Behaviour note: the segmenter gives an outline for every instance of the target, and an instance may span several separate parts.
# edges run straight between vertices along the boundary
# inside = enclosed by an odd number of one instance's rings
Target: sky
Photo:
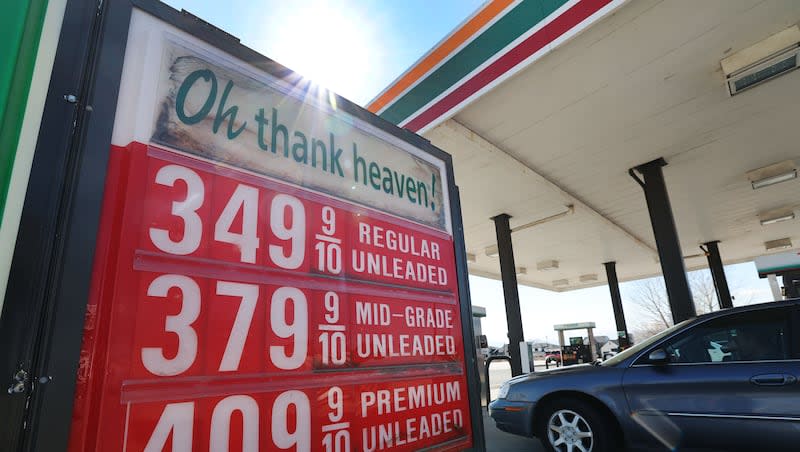
[[[559,340],[553,328],[555,324],[590,322],[596,322],[595,335],[616,336],[616,327],[608,286],[603,286],[560,293],[519,285],[520,306],[524,336],[527,341],[544,341],[557,344]],[[487,337],[488,345],[499,346],[507,342],[507,327],[502,286],[500,281],[470,275],[471,304],[486,307],[487,316],[482,321],[483,332]],[[750,262],[725,267],[726,277],[736,306],[748,303],[772,301],[772,295],[767,280],[758,278],[755,265]],[[635,302],[636,286],[644,280],[620,283],[624,314],[629,332],[633,332],[647,322],[647,317]],[[574,336],[585,335],[585,331],[576,331],[564,334]]]
[[[184,9],[240,39],[243,44],[328,88],[363,107],[449,33],[481,6],[483,0],[337,0],[333,1],[313,0],[271,1],[265,0],[165,0],[167,4],[177,9]]]
[[[360,105],[365,105],[480,7],[482,0],[341,0],[332,1],[312,0],[277,1],[231,0],[165,0],[174,8],[186,10],[239,38],[242,43]],[[583,322],[596,322],[595,334],[614,337],[616,330],[609,292],[606,286],[560,293],[520,286],[519,293],[525,340],[557,342],[553,324]],[[499,281],[469,276],[472,305],[486,307],[487,315],[481,322],[490,345],[499,346],[508,341],[502,286]],[[726,267],[729,284],[735,298],[734,305],[772,300],[767,280],[758,278],[754,263],[745,263]],[[621,289],[625,314],[629,331],[635,331],[646,319],[641,309],[634,303],[636,283],[621,283]]]

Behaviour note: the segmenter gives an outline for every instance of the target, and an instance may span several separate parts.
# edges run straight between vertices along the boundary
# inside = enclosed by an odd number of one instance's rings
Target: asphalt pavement
[[[483,421],[486,440],[486,451],[491,452],[544,452],[545,450],[541,443],[538,439],[524,437],[503,432],[496,428],[495,423],[489,416],[488,409],[483,408]],[[496,398],[497,394],[502,383],[511,378],[511,369],[507,362],[503,361],[496,361],[491,364],[490,371],[490,383],[492,399]],[[535,367],[536,371],[544,370],[544,362],[537,361]]]
[[[488,410],[484,409],[484,414],[483,418],[487,452],[544,452],[545,450],[539,440],[532,438],[528,438],[503,432],[496,428],[495,423],[488,415]]]

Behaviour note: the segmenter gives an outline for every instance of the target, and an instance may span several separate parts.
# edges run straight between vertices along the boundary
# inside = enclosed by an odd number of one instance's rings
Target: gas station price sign
[[[459,295],[446,162],[365,121],[338,109],[332,99],[248,65],[198,40],[159,17],[134,9],[126,54],[86,322],[70,444],[70,450],[174,451],[281,450],[304,451],[457,450],[473,448],[474,397],[467,384],[465,321]]]

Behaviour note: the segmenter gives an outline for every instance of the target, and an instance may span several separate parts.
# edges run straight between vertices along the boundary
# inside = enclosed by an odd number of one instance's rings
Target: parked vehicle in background
[[[600,363],[560,368],[512,378],[502,386],[498,398],[490,404],[490,414],[501,430],[521,435],[538,437],[549,451],[583,451],[601,452],[621,450],[623,446],[661,450],[700,448],[715,450],[797,450],[800,443],[800,391],[797,386],[800,375],[800,299],[718,311],[685,321]]]
[[[553,350],[551,351],[546,351],[545,358],[544,358],[547,365],[560,365],[561,361],[561,350]]]
[[[609,351],[603,353],[603,360],[607,360],[617,355],[618,353],[619,352]]]

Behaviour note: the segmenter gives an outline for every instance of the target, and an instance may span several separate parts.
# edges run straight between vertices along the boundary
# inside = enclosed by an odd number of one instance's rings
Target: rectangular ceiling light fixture
[[[561,286],[565,286],[569,285],[569,280],[567,279],[559,279],[557,280],[553,280],[552,285],[557,287]]]
[[[595,282],[598,281],[598,275],[596,274],[584,274],[579,277],[580,282],[583,283]]]
[[[541,261],[537,263],[537,270],[540,271],[547,271],[554,270],[559,268],[559,262],[556,260],[544,260],[546,261]]]
[[[499,251],[497,245],[491,245],[493,246],[486,247],[484,251],[487,257],[498,257],[499,253]]]
[[[525,267],[516,267],[516,274],[519,275],[526,275],[527,273],[527,268]]]
[[[798,55],[800,51],[800,29],[796,25],[769,37],[722,60],[721,65],[726,78],[728,91],[731,96],[798,68]]]
[[[789,181],[797,178],[797,169],[793,160],[787,160],[746,172],[746,176],[751,183],[752,189],[759,189],[779,183]]]
[[[795,219],[795,215],[794,211],[790,208],[785,208],[759,214],[760,225],[765,226]]]
[[[767,251],[769,251],[792,248],[792,243],[790,238],[784,238],[765,242],[765,247]]]
[[[476,261],[476,255],[473,253],[467,253],[467,261],[470,263],[475,263]]]

